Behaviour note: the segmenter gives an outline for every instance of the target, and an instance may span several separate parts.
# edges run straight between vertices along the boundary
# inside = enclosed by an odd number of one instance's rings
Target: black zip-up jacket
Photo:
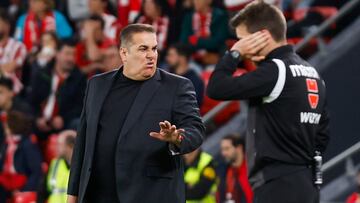
[[[210,79],[207,90],[209,97],[219,100],[227,100],[248,99],[250,105],[248,121],[247,142],[247,151],[250,181],[253,187],[257,187],[269,180],[292,172],[300,168],[294,166],[311,166],[315,151],[323,152],[329,140],[328,131],[329,118],[326,108],[325,84],[314,67],[298,56],[289,44],[275,49],[267,55],[265,59],[258,64],[256,70],[237,77],[232,76],[239,62],[227,52],[217,65]]]

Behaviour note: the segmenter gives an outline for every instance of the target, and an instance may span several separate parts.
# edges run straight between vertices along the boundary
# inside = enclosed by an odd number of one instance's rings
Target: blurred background
[[[244,157],[244,137],[247,121],[247,101],[220,102],[210,99],[205,94],[208,80],[219,58],[237,41],[234,31],[228,25],[229,19],[253,0],[0,0],[0,202],[22,203],[39,202],[59,203],[66,202],[67,180],[87,79],[94,75],[119,68],[122,63],[118,53],[119,37],[122,28],[131,23],[144,23],[153,25],[157,33],[159,57],[158,67],[190,79],[194,85],[203,120],[207,128],[205,141],[200,149],[183,157],[186,166],[185,177],[187,202],[226,203],[252,203],[252,192],[246,177],[246,161]],[[295,50],[318,70],[326,82],[328,103],[331,116],[331,141],[323,159],[324,183],[321,189],[321,203],[360,203],[360,197],[360,152],[360,108],[357,104],[360,100],[359,82],[360,76],[360,0],[267,0],[267,2],[280,8],[286,17],[288,28],[287,33],[288,43],[294,45]],[[238,65],[237,76],[257,69],[253,62],[245,60]]]

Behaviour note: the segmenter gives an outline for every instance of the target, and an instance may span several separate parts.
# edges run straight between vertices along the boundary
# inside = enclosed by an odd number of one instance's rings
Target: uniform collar
[[[279,57],[289,53],[293,53],[294,51],[293,46],[291,45],[283,45],[285,46],[281,46],[271,51],[266,57],[266,59],[278,58]]]

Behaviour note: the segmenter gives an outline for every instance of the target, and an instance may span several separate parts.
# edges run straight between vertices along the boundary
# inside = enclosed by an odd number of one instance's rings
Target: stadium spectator
[[[212,0],[193,0],[194,10],[186,15],[183,20],[182,28],[180,37],[180,41],[183,43],[190,44],[195,51],[197,51],[197,55],[200,60],[204,60],[203,63],[212,63],[210,64],[217,63],[218,55],[211,55],[207,53],[217,53],[220,51],[225,49],[225,41],[228,36],[228,17],[226,11],[211,6]]]
[[[115,43],[115,41],[105,36],[104,31],[105,23],[102,17],[98,15],[93,15],[86,20],[83,25],[82,34],[82,40],[77,44],[76,49],[76,63],[83,73],[91,75],[99,70],[103,68],[102,59],[103,61],[103,51],[110,46]]]
[[[18,19],[16,27],[15,36],[16,39],[24,42],[28,51],[31,52],[36,52],[40,43],[41,34],[47,31],[54,31],[60,39],[67,38],[72,35],[72,29],[63,14],[53,9],[53,0],[29,0],[29,7],[28,12],[24,14]]]
[[[63,42],[59,44],[57,54],[54,62],[49,64],[47,67],[39,70],[32,81],[31,87],[30,100],[35,110],[37,135],[42,139],[47,137],[50,133],[59,131],[65,128],[73,126],[79,118],[82,106],[82,102],[86,84],[86,76],[81,73],[75,66],[75,44],[71,41],[64,40]]]
[[[45,32],[41,35],[40,48],[36,58],[36,63],[42,68],[46,66],[49,62],[53,60],[56,54],[56,51],[58,43],[58,39],[56,35],[57,34],[52,31],[49,31]]]
[[[121,58],[120,58],[118,46],[114,44],[114,45],[109,46],[108,48],[104,50],[103,55],[103,69],[100,70],[103,72],[105,72],[113,70],[116,68],[119,68],[122,64]]]
[[[11,23],[8,15],[4,12],[0,12],[0,70],[1,74],[6,76],[12,79],[14,84],[14,89],[16,93],[20,92],[23,86],[21,82],[19,77],[26,57],[27,52],[25,46],[22,42],[17,41],[10,36]]]
[[[220,202],[227,202],[227,201],[235,203],[251,203],[253,200],[253,193],[249,182],[247,176],[247,168],[246,161],[245,157],[244,140],[237,135],[228,135],[221,140],[221,153],[228,165],[225,173],[220,175],[220,184],[218,192]]]
[[[185,173],[184,175],[186,187],[186,203],[196,203],[201,202],[212,203],[216,203],[215,193],[217,189],[216,180],[215,163],[214,165],[213,157],[207,153],[204,152],[198,149],[190,153],[184,155],[185,167]]]
[[[36,201],[36,191],[38,191],[40,179],[42,175],[41,162],[42,158],[34,136],[31,135],[31,120],[23,113],[16,111],[10,111],[7,117],[6,132],[6,142],[1,143],[0,158],[0,202],[6,202],[6,199],[14,200],[18,198],[30,198],[23,202],[32,202]]]
[[[195,70],[190,64],[189,61],[191,56],[191,52],[187,47],[186,45],[182,44],[176,44],[170,46],[167,52],[166,60],[168,65],[169,65],[169,71],[178,75],[180,75],[189,79],[193,83],[196,93],[196,95],[199,106],[203,105],[202,104],[203,99],[204,95],[204,83],[199,75]]]
[[[168,16],[167,12],[169,8],[168,4],[166,0],[143,0],[141,11],[138,17],[135,19],[135,23],[139,23],[148,24],[152,25],[155,28],[157,36],[158,46],[158,51],[162,51],[166,48],[170,23],[170,20]]]
[[[58,137],[57,150],[58,156],[51,162],[46,181],[46,187],[48,194],[48,198],[47,203],[67,203],[67,193],[68,179],[69,177],[71,160],[74,146],[75,145],[76,131],[70,130],[65,130],[60,133]]]
[[[4,126],[4,122],[6,122],[7,113],[11,111],[18,111],[23,113],[30,117],[31,117],[33,112],[31,108],[26,102],[22,101],[19,97],[15,97],[15,93],[13,90],[13,83],[11,79],[2,76],[1,78],[0,76],[0,110],[1,114],[0,131],[0,142],[1,144],[4,140],[5,136]]]
[[[108,5],[108,0],[88,0],[88,5],[90,13],[90,15],[97,15],[102,17],[104,21],[104,25],[103,29],[105,36],[111,39],[116,40],[117,40],[117,34],[119,34],[117,21],[116,17],[110,14],[106,13],[106,9]]]

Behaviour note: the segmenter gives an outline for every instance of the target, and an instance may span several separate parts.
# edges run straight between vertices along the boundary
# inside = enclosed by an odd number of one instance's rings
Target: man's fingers
[[[257,62],[258,62],[265,59],[265,56],[254,56],[250,58],[252,59],[250,60]]]
[[[156,138],[160,140],[164,140],[164,136],[162,134],[155,132],[150,132],[149,136],[150,135],[152,137]]]
[[[171,127],[171,125],[169,121],[165,120],[164,122],[166,125],[166,127],[170,129]]]
[[[160,122],[159,125],[162,130],[165,130],[167,128],[165,123],[164,122]]]

